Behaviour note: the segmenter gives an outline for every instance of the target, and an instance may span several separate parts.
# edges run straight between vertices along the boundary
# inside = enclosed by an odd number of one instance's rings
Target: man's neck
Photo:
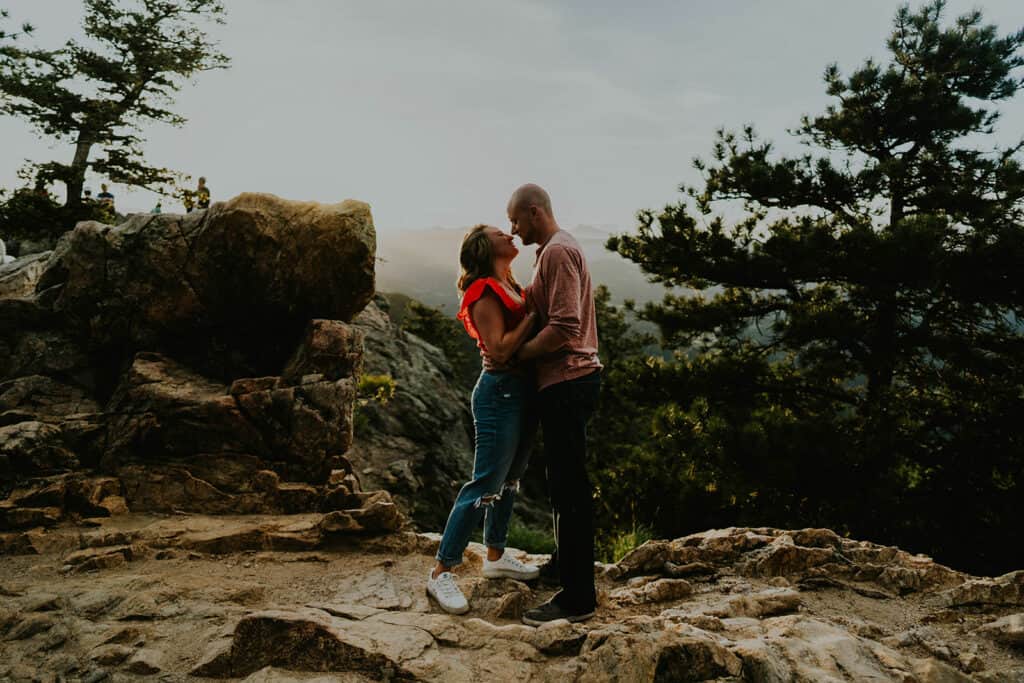
[[[538,247],[542,248],[546,245],[550,238],[560,231],[560,229],[557,223],[553,221],[550,225],[545,227],[540,236],[541,238],[538,242]]]

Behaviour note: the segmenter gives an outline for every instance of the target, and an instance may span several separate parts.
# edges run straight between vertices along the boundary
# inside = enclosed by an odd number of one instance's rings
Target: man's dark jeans
[[[599,370],[585,376],[553,385],[539,392],[538,403],[543,434],[548,486],[553,512],[557,550],[556,555],[562,592],[556,597],[560,606],[574,612],[591,611],[596,605],[596,592],[594,580],[594,535],[592,486],[586,470],[586,426],[597,405],[602,375]]]

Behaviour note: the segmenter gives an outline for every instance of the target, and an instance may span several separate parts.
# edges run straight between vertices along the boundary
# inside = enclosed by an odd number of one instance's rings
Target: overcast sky
[[[549,189],[562,226],[584,223],[631,227],[635,211],[676,201],[679,182],[693,182],[692,157],[709,155],[714,129],[751,123],[785,149],[793,149],[785,130],[826,105],[821,76],[825,65],[835,60],[846,73],[868,56],[884,56],[884,44],[897,3],[885,0],[829,0],[613,1],[364,0],[227,0],[227,24],[211,29],[233,62],[229,70],[202,74],[178,95],[176,109],[190,120],[183,129],[156,124],[145,131],[148,161],[207,178],[217,201],[249,190],[330,203],[352,197],[371,203],[378,231],[491,222],[505,227],[505,202],[518,183],[537,182]],[[0,0],[15,24],[28,19],[38,26],[35,42],[48,47],[80,34],[81,4],[78,0]],[[22,159],[70,161],[71,149],[38,139],[24,122],[0,117],[0,187],[13,187]],[[1024,25],[1024,3],[1019,0],[950,1],[948,17],[978,6],[1005,34]],[[1005,108],[1001,137],[1007,142],[1024,134],[1024,96]],[[156,196],[115,187],[120,209],[149,210]]]

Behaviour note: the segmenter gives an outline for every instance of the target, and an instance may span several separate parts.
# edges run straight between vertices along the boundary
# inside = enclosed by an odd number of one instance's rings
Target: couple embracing
[[[478,225],[464,237],[460,253],[461,275],[457,285],[463,298],[458,317],[480,348],[484,367],[471,397],[475,429],[475,456],[472,477],[461,489],[450,512],[433,568],[427,580],[427,591],[445,611],[461,615],[470,608],[451,570],[461,563],[471,535],[483,516],[487,555],[482,568],[486,578],[544,579],[561,587],[552,599],[525,612],[523,622],[536,626],[561,618],[576,622],[592,617],[596,607],[592,489],[586,469],[586,425],[598,401],[601,376],[591,281],[582,249],[573,237],[558,227],[547,192],[533,183],[517,189],[507,205],[511,236],[492,226]],[[542,430],[557,550],[543,567],[527,565],[504,553],[514,498],[526,468],[538,424]],[[532,281],[525,290],[512,277],[511,264],[518,252],[512,237],[517,235],[524,245],[538,245]]]

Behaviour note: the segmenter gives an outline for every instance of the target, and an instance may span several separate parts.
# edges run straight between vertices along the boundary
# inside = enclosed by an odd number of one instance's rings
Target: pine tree
[[[672,296],[643,310],[643,317],[658,324],[667,347],[700,351],[698,358],[682,358],[664,374],[674,397],[675,420],[664,423],[666,440],[722,477],[707,484],[713,491],[729,480],[727,497],[738,510],[748,503],[781,517],[790,522],[846,523],[864,533],[948,551],[952,500],[967,506],[961,516],[983,515],[987,524],[1010,525],[1024,454],[1024,441],[1014,427],[1024,415],[1024,173],[1020,143],[1003,149],[990,146],[1001,103],[1020,91],[1024,30],[1003,36],[976,11],[943,25],[944,2],[936,1],[915,12],[905,6],[896,13],[885,65],[869,60],[847,77],[833,64],[824,71],[827,91],[836,101],[819,116],[805,116],[793,132],[809,150],[801,156],[782,157],[749,126],[738,134],[719,130],[710,162],[694,162],[703,179],[701,187],[683,187],[684,199],[660,212],[640,212],[638,234],[613,237],[607,245],[667,285],[702,289],[703,296]],[[958,520],[964,537],[978,530],[976,519]]]
[[[0,33],[0,113],[28,120],[41,135],[74,144],[74,154],[70,162],[49,162],[36,165],[36,178],[45,182],[59,181],[67,185],[66,208],[75,209],[80,203],[87,170],[92,170],[117,183],[167,192],[179,175],[167,169],[154,167],[144,161],[140,128],[151,121],[183,126],[185,119],[167,108],[184,82],[202,71],[227,67],[229,62],[199,26],[198,21],[223,23],[224,8],[219,0],[85,0],[83,28],[89,44],[70,40],[58,49],[24,48],[19,34]],[[96,148],[104,155],[92,158]]]

